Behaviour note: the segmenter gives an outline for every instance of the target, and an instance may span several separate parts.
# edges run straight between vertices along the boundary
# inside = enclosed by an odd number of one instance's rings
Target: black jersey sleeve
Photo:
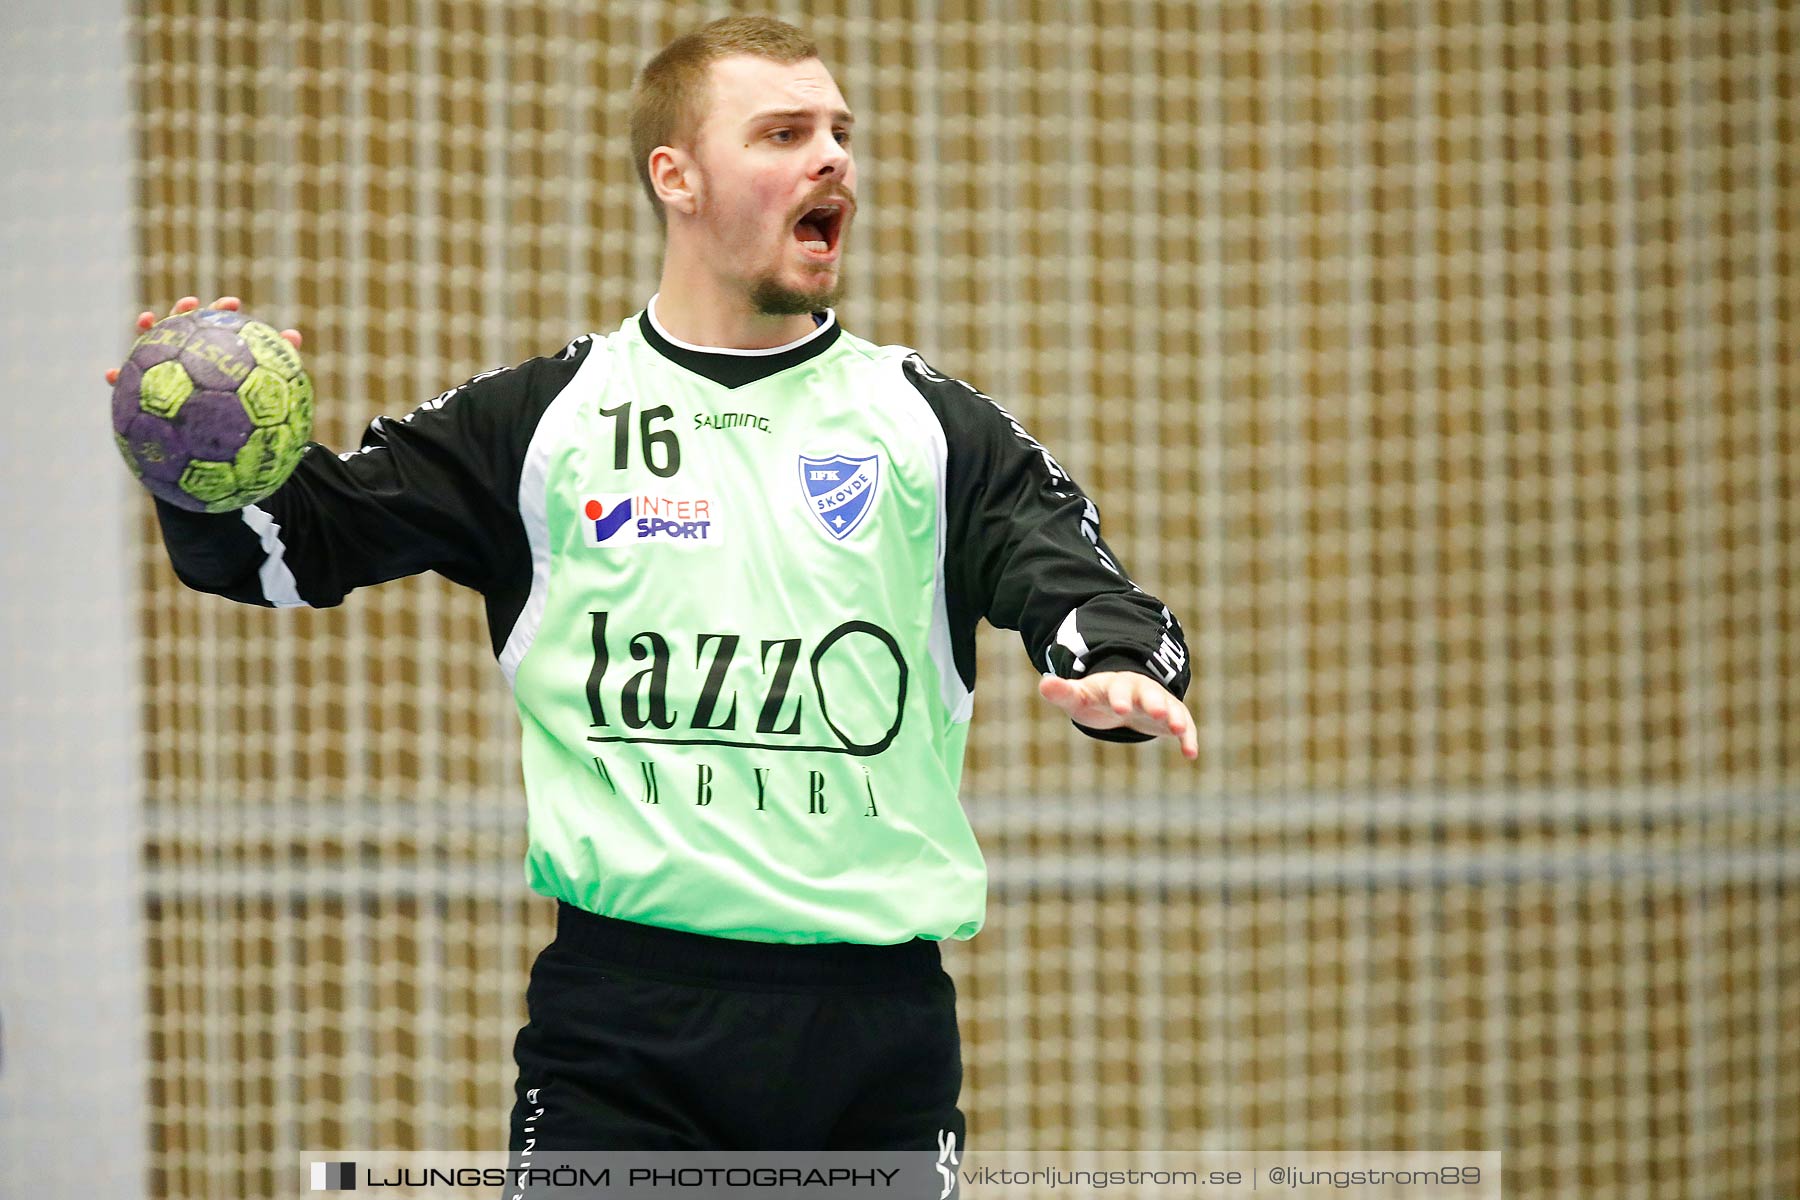
[[[355,588],[430,570],[486,594],[495,638],[503,638],[529,587],[530,555],[518,512],[518,489],[523,460],[540,417],[579,368],[592,342],[584,336],[558,355],[484,373],[435,397],[399,419],[377,417],[368,425],[358,449],[337,455],[321,444],[309,444],[291,477],[274,493],[247,509],[221,514],[193,513],[156,501],[163,540],[178,579],[190,587],[246,603],[273,606],[335,607]]]
[[[1180,624],[1165,605],[1132,582],[1101,535],[1098,509],[1057,461],[999,404],[969,385],[936,372],[913,354],[901,364],[907,380],[923,395],[943,429],[947,444],[945,577],[953,655],[964,684],[973,690],[975,671],[974,629],[983,616],[997,627],[1019,630],[1030,660],[1044,672],[1075,679],[1104,670],[1129,669],[1151,676],[1180,698],[1190,682],[1188,652]],[[1130,729],[1097,730],[1077,725],[1086,734],[1106,741],[1137,742],[1151,737]]]

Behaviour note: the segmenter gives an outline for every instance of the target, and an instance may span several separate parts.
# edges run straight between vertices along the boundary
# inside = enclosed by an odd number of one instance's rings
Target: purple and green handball
[[[234,310],[204,308],[161,320],[136,340],[113,388],[112,409],[115,440],[129,468],[154,495],[183,509],[211,512],[236,510],[259,501],[280,487],[294,470],[312,433],[313,389],[296,350],[272,327]]]

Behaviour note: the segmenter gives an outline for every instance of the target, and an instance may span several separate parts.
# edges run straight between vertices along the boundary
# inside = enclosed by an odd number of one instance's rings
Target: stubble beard
[[[782,283],[772,275],[762,277],[755,282],[751,291],[750,300],[759,314],[769,316],[805,315],[837,307],[844,292],[844,281],[841,272],[829,286],[806,289],[793,288]]]

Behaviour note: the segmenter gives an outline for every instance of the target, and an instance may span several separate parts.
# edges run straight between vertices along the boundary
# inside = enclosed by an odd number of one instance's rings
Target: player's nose
[[[848,172],[850,157],[848,148],[840,143],[832,131],[826,130],[818,140],[818,150],[810,176],[815,179],[830,178],[842,180]]]

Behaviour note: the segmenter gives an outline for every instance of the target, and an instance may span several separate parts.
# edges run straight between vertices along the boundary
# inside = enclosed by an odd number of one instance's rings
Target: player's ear
[[[697,210],[700,197],[700,179],[692,155],[677,147],[659,146],[650,153],[648,167],[650,181],[659,199],[675,211],[692,216]]]

